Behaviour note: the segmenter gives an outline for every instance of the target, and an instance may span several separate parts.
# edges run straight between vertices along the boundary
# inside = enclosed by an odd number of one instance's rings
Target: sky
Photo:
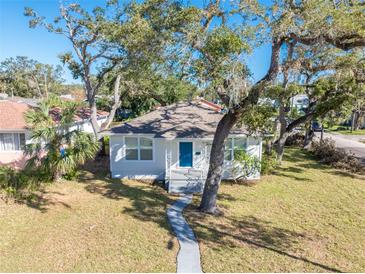
[[[31,7],[39,14],[44,16],[48,19],[52,19],[58,15],[59,7],[59,0],[0,0],[0,61],[10,57],[23,56],[27,56],[42,63],[56,65],[61,64],[58,58],[58,54],[73,50],[72,49],[70,42],[60,35],[47,32],[44,28],[29,29],[28,25],[29,18],[24,16],[24,7]],[[247,64],[253,75],[255,82],[265,75],[269,65],[270,51],[269,45],[265,45],[255,50],[251,56],[247,57]],[[90,9],[95,6],[104,4],[105,0],[76,0],[85,8]],[[80,81],[74,79],[66,67],[63,77],[67,83],[79,83]],[[202,1],[195,0],[197,3]]]

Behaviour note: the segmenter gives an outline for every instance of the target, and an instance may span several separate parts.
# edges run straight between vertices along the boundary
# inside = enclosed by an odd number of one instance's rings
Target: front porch
[[[167,176],[165,181],[168,183],[168,191],[171,193],[201,193],[203,190],[206,177],[206,173],[202,170],[190,168],[188,169],[171,169],[169,175]]]
[[[209,148],[210,142],[205,142],[201,140],[192,140],[182,139],[169,141],[166,147],[166,168],[165,181],[168,185],[168,191],[171,193],[201,193],[204,187],[204,183],[206,178],[209,159]]]

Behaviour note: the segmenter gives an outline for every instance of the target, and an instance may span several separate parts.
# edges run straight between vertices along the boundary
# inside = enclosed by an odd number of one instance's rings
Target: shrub
[[[359,159],[343,150],[343,149],[336,148],[335,143],[331,138],[327,138],[321,141],[313,141],[311,151],[317,159],[318,159],[323,163],[330,165],[336,168],[347,170],[355,173],[359,172],[364,169]]]
[[[288,137],[285,143],[286,146],[303,146],[304,144],[305,137],[303,133],[298,132],[293,134]]]
[[[33,191],[38,190],[42,183],[45,183],[51,179],[45,174],[38,172],[25,171],[25,170],[18,171],[12,168],[8,167],[0,167],[0,191],[5,199],[12,198],[22,198]]]
[[[260,168],[260,163],[259,159],[255,156],[250,156],[247,152],[239,150],[235,150],[234,153],[234,162],[233,166],[231,170],[232,177],[233,177],[235,181],[244,180],[258,172]]]
[[[272,155],[269,155],[265,153],[262,155],[261,166],[261,174],[263,175],[267,175],[272,173],[279,165],[278,161],[277,160],[276,154],[273,150],[271,154]]]
[[[62,176],[64,179],[69,180],[69,181],[74,180],[79,177],[80,173],[76,168],[74,169],[73,169],[68,172]]]

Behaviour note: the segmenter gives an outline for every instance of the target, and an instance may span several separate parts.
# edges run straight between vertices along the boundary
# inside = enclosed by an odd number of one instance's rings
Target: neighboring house
[[[110,136],[110,161],[111,177],[116,178],[125,178],[142,179],[163,180],[168,183],[170,192],[192,191],[197,192],[202,191],[204,182],[206,178],[209,165],[209,159],[212,142],[217,125],[223,115],[221,107],[204,100],[190,103],[180,103],[160,108],[147,114],[112,128],[104,133]],[[243,150],[261,160],[262,142],[261,138],[248,136],[246,131],[241,128],[236,128],[231,131],[226,144],[223,179],[232,179],[233,155],[233,150]],[[260,178],[260,173],[258,170],[247,179],[256,179]]]
[[[291,106],[292,108],[296,108],[299,111],[303,111],[308,108],[309,104],[309,100],[307,95],[305,94],[299,94],[291,98]]]
[[[28,130],[24,115],[29,110],[35,107],[35,102],[32,100],[16,97],[18,98],[0,99],[0,165],[7,165],[18,169],[23,168],[26,161],[23,151],[24,145],[32,141],[30,139],[31,132]],[[74,124],[71,128],[71,130],[77,129],[91,133],[93,132],[91,124],[89,120],[90,116],[90,110],[87,108],[80,108],[77,113]],[[50,111],[51,117],[57,122],[60,118],[60,109],[55,108]],[[101,124],[106,120],[108,113],[100,111],[98,114],[98,122]]]

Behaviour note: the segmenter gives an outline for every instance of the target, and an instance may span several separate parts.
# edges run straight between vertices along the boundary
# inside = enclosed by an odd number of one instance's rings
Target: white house
[[[202,191],[204,182],[206,178],[209,165],[210,150],[214,134],[218,123],[223,115],[219,106],[203,100],[190,103],[180,103],[160,108],[140,117],[112,128],[104,133],[110,136],[110,169],[112,178],[121,178],[163,180],[168,183],[169,192],[191,191],[196,192]],[[248,136],[243,128],[235,128],[231,132],[227,141],[225,151],[225,158],[223,178],[230,179],[233,162],[233,153],[237,150],[244,150],[261,160],[262,142],[260,137]],[[258,170],[247,179],[257,179],[261,176]]]

